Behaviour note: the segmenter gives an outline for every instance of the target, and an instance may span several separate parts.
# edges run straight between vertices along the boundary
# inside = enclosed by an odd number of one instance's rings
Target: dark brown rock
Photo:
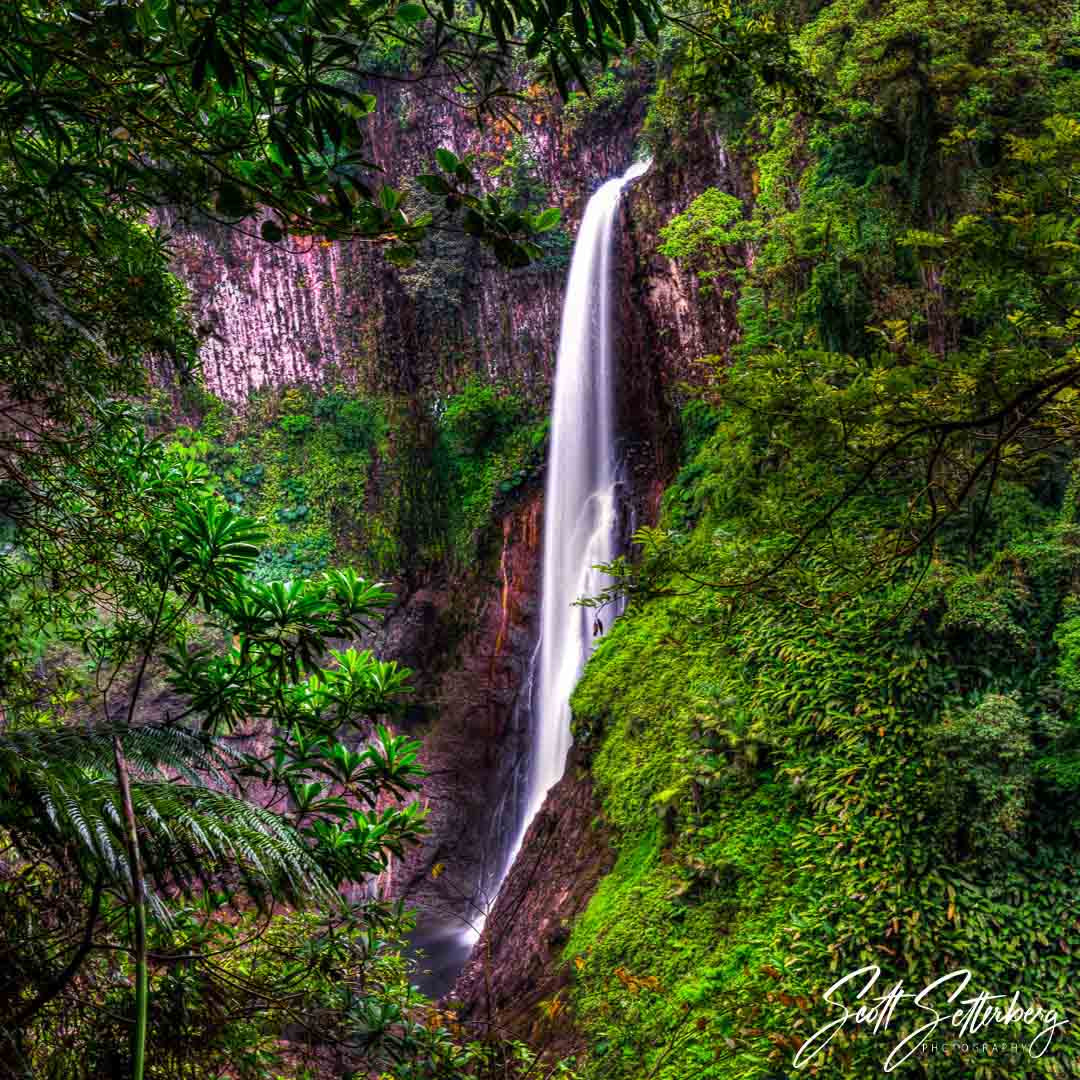
[[[611,867],[614,856],[601,823],[590,775],[572,749],[564,777],[553,788],[531,824],[470,960],[449,997],[460,1004],[462,1018],[482,1022],[498,1018],[499,1024],[539,1045],[544,1019],[536,1006],[555,995],[570,980],[570,971],[561,954],[575,919],[585,909],[599,880]]]
[[[405,896],[426,915],[466,928],[499,870],[504,836],[513,829],[515,807],[508,803],[527,754],[528,716],[520,698],[536,638],[540,567],[541,500],[539,492],[503,514],[492,576],[468,582],[423,588],[407,597],[385,628],[381,650],[414,666],[421,684],[417,698],[425,709],[412,731],[423,738],[421,760],[427,771],[421,799],[429,809],[427,838],[379,884],[388,895]]]
[[[398,271],[367,245],[290,241],[285,249],[205,221],[175,225],[178,270],[191,286],[197,321],[207,332],[202,353],[209,389],[238,405],[257,387],[339,382],[427,403],[451,393],[473,374],[510,381],[535,402],[547,401],[556,355],[565,271],[510,273],[475,248],[449,247],[415,270]],[[473,902],[493,886],[507,837],[516,833],[530,726],[524,688],[536,639],[540,573],[540,492],[499,514],[477,564],[464,574],[439,569],[398,583],[400,602],[375,643],[381,653],[417,669],[419,693],[406,727],[424,738],[423,759],[429,773],[422,796],[430,810],[428,839],[378,884],[388,894],[404,896],[434,919],[467,920]],[[657,253],[660,228],[709,185],[751,198],[740,164],[715,132],[700,130],[629,189],[620,222],[617,293],[620,369],[617,400],[627,499],[626,532],[655,518],[663,486],[678,465],[677,412],[687,385],[702,381],[702,355],[728,357],[737,337],[734,306],[719,287],[705,295],[694,275]],[[564,936],[610,862],[586,772],[573,763],[533,824],[457,991],[471,1013],[497,1009],[527,1032],[541,1001],[566,977],[559,960]],[[644,109],[644,87],[630,94],[618,123],[582,134],[564,131],[556,110],[541,104],[526,137],[540,177],[572,232],[594,187],[628,166]],[[476,154],[484,175],[511,149],[514,131],[494,123],[483,130],[435,97],[406,105],[399,91],[382,89],[371,126],[373,152],[391,184],[428,169],[435,146]]]

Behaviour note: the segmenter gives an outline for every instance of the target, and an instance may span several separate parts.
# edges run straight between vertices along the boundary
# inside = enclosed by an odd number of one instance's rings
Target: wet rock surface
[[[211,221],[180,222],[161,216],[175,234],[177,270],[191,287],[208,389],[237,406],[260,387],[345,385],[431,401],[456,390],[471,376],[508,381],[537,403],[547,402],[554,367],[566,268],[508,272],[476,248],[448,246],[421,269],[400,271],[367,245],[295,240],[280,248]],[[497,514],[476,567],[395,583],[400,601],[373,646],[417,671],[417,696],[403,726],[423,739],[422,761],[429,772],[420,798],[429,808],[429,836],[375,885],[383,895],[404,897],[422,912],[418,938],[433,972],[427,990],[444,990],[469,946],[463,932],[492,891],[520,818],[529,747],[528,680],[539,616],[541,493],[537,487]],[[727,355],[735,339],[734,311],[720,288],[705,297],[693,276],[657,253],[659,229],[708,185],[748,195],[739,164],[712,135],[692,138],[678,165],[656,167],[632,187],[623,203],[617,242],[618,382],[616,392],[623,485],[623,535],[655,519],[663,486],[677,467],[679,385],[702,380],[700,355]],[[587,773],[574,762],[535,820],[455,993],[473,1013],[490,1008],[510,1014],[527,1031],[538,1003],[565,977],[559,958],[570,921],[581,911],[610,861]],[[604,180],[623,171],[632,156],[646,99],[632,95],[618,124],[573,135],[563,130],[556,112],[539,106],[525,134],[538,173],[572,235],[589,194]],[[474,153],[487,169],[510,150],[516,132],[494,125],[480,131],[469,117],[431,98],[405,110],[399,92],[380,90],[379,108],[371,119],[374,157],[388,165],[387,183],[427,169],[435,146]]]
[[[572,749],[564,777],[551,790],[531,825],[468,963],[449,997],[460,1004],[463,1018],[482,1021],[497,1016],[501,1024],[525,1036],[538,1038],[541,1019],[536,1006],[568,983],[571,975],[561,955],[574,920],[584,909],[601,877],[610,869],[613,859],[588,772]]]
[[[485,902],[504,853],[504,837],[514,829],[515,799],[528,751],[529,717],[522,698],[537,631],[542,496],[538,492],[501,517],[501,533],[490,576],[455,590],[444,585],[424,588],[408,596],[388,621],[376,647],[414,667],[418,676],[417,708],[406,730],[422,739],[421,761],[427,771],[420,800],[429,809],[427,837],[379,885],[385,895],[404,896],[423,913],[423,934],[437,940],[467,931]]]

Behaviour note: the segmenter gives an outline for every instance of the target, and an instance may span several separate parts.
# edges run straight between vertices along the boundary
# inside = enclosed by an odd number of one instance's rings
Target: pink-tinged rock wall
[[[502,515],[482,577],[472,585],[449,590],[441,582],[415,592],[387,625],[386,647],[416,666],[421,684],[420,699],[431,706],[413,730],[422,737],[421,761],[428,773],[422,798],[429,811],[429,833],[393,870],[389,893],[405,897],[422,912],[424,934],[459,938],[476,916],[501,867],[507,837],[512,837],[520,814],[522,767],[527,759],[530,720],[524,688],[535,640],[538,607],[542,494],[536,488],[518,506]],[[464,948],[457,950],[458,962],[464,961]],[[444,990],[455,971],[437,989]]]
[[[202,339],[201,358],[208,389],[229,402],[240,403],[253,391],[268,386],[320,381],[319,372],[341,364],[348,354],[349,321],[357,300],[345,290],[341,272],[342,246],[305,237],[283,246],[270,245],[244,231],[206,222],[191,230],[174,221],[166,221],[174,235],[175,268],[189,286]]]
[[[292,241],[284,248],[267,245],[255,235],[204,220],[197,223],[166,222],[174,231],[177,270],[191,287],[208,389],[238,406],[259,388],[339,382],[424,400],[451,393],[471,374],[511,381],[539,402],[546,399],[555,361],[565,272],[507,271],[463,238],[445,238],[422,265],[398,271],[368,245]],[[485,552],[466,575],[433,570],[399,588],[400,602],[377,643],[383,655],[397,658],[421,673],[413,730],[423,735],[430,837],[392,872],[389,888],[439,919],[468,915],[468,898],[491,881],[503,821],[514,810],[514,782],[527,752],[528,717],[523,705],[539,604],[541,495],[535,488],[492,523]],[[637,522],[653,519],[664,482],[677,465],[673,404],[680,382],[700,378],[692,362],[698,355],[727,352],[735,337],[731,303],[701,295],[695,279],[656,253],[659,227],[710,184],[743,193],[737,165],[713,136],[703,136],[680,153],[681,166],[658,166],[633,188],[624,205],[619,241],[620,423]],[[554,859],[550,872],[530,877],[519,860],[481,942],[500,968],[494,991],[499,1004],[529,1003],[558,975],[558,946],[568,920],[583,907],[607,863],[599,833],[583,848],[580,836],[597,815],[586,773],[571,769],[537,819],[521,857]],[[589,194],[604,180],[623,171],[632,155],[645,102],[636,94],[614,125],[570,135],[550,107],[538,104],[525,132],[538,173],[572,234]],[[500,123],[479,130],[469,117],[434,99],[410,104],[396,90],[383,93],[370,125],[375,158],[386,164],[389,181],[429,170],[436,146],[476,153],[479,173],[487,175],[510,149],[515,132]],[[486,1007],[488,988],[475,962],[459,991],[474,1009]]]
[[[542,399],[553,371],[565,269],[507,271],[467,238],[452,235],[436,238],[428,258],[413,268],[398,270],[372,244],[291,238],[281,245],[268,245],[258,237],[256,222],[233,228],[205,219],[184,223],[162,215],[158,221],[172,231],[178,273],[190,286],[196,321],[203,335],[201,356],[208,389],[231,403],[241,404],[253,390],[292,383],[322,384],[339,381],[373,390],[432,396],[449,391],[471,373],[510,380]],[[373,158],[383,166],[387,182],[400,187],[411,176],[434,169],[434,150],[441,146],[476,157],[476,170],[488,190],[502,182],[492,174],[511,150],[517,132],[502,120],[478,129],[472,117],[435,96],[410,96],[399,88],[380,88],[378,110],[369,119]],[[551,203],[563,207],[565,224],[572,230],[593,187],[624,169],[631,158],[644,99],[634,93],[623,121],[602,134],[576,135],[564,132],[550,102],[539,102],[521,132]]]

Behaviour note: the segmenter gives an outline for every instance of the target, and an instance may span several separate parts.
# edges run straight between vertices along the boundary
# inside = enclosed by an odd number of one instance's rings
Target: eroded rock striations
[[[371,390],[436,395],[476,371],[530,386],[542,398],[554,365],[564,268],[559,265],[509,272],[462,236],[436,237],[421,264],[397,270],[372,245],[297,238],[276,246],[261,242],[254,225],[233,228],[204,219],[186,223],[164,218],[176,235],[177,267],[192,288],[196,319],[204,338],[201,356],[208,388],[227,401],[241,404],[252,390],[284,383],[345,381]],[[541,101],[520,134],[503,121],[479,128],[468,114],[436,96],[379,87],[377,111],[369,118],[373,158],[386,170],[379,179],[400,187],[410,176],[432,170],[434,149],[443,145],[461,156],[476,153],[478,172],[492,188],[516,145],[519,162],[546,189],[547,201],[562,208],[565,222],[573,226],[591,189],[630,160],[643,105],[640,93],[628,103],[627,121],[598,138],[578,138],[562,129],[557,112]]]
[[[588,770],[572,749],[564,776],[553,788],[530,826],[479,941],[450,997],[463,1004],[463,1015],[474,1020],[498,1017],[501,1024],[540,1043],[540,1017],[536,1005],[555,996],[570,977],[560,958],[574,919],[583,911],[601,877],[610,869],[614,858],[598,814]]]

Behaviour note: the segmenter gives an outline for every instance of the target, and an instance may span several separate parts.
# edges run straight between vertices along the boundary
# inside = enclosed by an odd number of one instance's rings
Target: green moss
[[[765,593],[747,604],[693,582],[732,576],[775,549],[777,526],[799,512],[800,470],[763,479],[743,419],[697,404],[686,413],[687,463],[665,496],[664,538],[643,557],[641,594],[596,650],[573,697],[576,742],[586,751],[619,858],[572,931],[566,956],[575,978],[571,1004],[595,1052],[588,1067],[595,1077],[742,1080],[787,1070],[801,1039],[828,1019],[820,995],[835,978],[864,964],[879,964],[887,981],[920,987],[947,968],[969,966],[978,985],[1050,1003],[1072,1017],[1068,988],[1077,977],[1075,932],[1058,940],[1042,928],[1068,926],[1070,898],[1080,884],[1080,858],[1072,839],[1080,726],[1061,702],[1070,685],[1074,574],[1080,566],[1071,520],[1017,485],[1003,485],[981,548],[943,543],[911,603],[914,573],[852,593],[837,590],[838,574],[825,558],[787,582],[800,603]],[[892,1041],[847,1035],[837,1040],[816,1075],[839,1078],[876,1074]],[[1050,1076],[1076,1047],[1067,1033],[1053,1055],[1030,1063],[1031,1076]],[[987,1078],[1014,1076],[1012,1063],[977,1053],[974,1065]],[[971,1076],[971,1057],[939,1063],[934,1077]],[[851,521],[888,511],[888,498],[862,502]],[[773,487],[786,493],[775,514],[766,510]]]
[[[591,80],[588,92],[573,91],[562,109],[563,126],[569,131],[579,130],[611,118],[623,104],[627,91],[626,81],[616,70],[607,69]]]
[[[484,529],[498,506],[508,503],[526,486],[537,481],[543,468],[548,422],[506,387],[490,385],[474,379],[443,403],[437,415],[438,431],[434,454],[437,467],[445,472],[447,501],[441,509],[454,558],[462,565],[475,558],[479,533]]]
[[[367,549],[363,513],[379,435],[385,431],[380,401],[353,399],[340,388],[330,395],[339,408],[327,408],[326,397],[318,398],[305,388],[258,394],[243,413],[228,425],[208,429],[204,421],[198,432],[179,428],[172,436],[203,458],[216,476],[220,492],[233,505],[264,523],[269,539],[259,559],[259,575],[275,579],[318,572],[331,563],[358,560],[368,573],[378,572],[378,555]],[[351,405],[363,411],[363,420],[357,423]],[[364,435],[357,437],[356,427],[363,426]]]

